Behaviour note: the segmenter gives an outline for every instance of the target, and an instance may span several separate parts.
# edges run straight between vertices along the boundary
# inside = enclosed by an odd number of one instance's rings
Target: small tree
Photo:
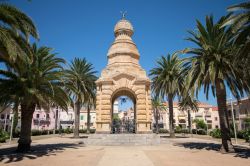
[[[160,95],[163,99],[165,96],[168,100],[169,114],[169,127],[170,137],[175,137],[174,128],[173,107],[173,101],[175,97],[180,95],[180,94],[183,89],[184,77],[183,78],[184,69],[183,64],[184,66],[184,61],[177,56],[181,52],[176,52],[172,55],[168,54],[165,58],[165,56],[161,56],[161,57],[157,62],[157,66],[154,68],[150,70],[150,76],[152,76],[152,88],[153,92],[157,95]]]
[[[94,69],[93,65],[90,63],[85,59],[75,58],[71,63],[68,70],[65,70],[65,83],[68,94],[71,98],[71,102],[74,108],[75,114],[75,121],[74,136],[75,138],[79,137],[79,133],[80,115],[80,110],[83,105],[87,103],[89,103],[91,97],[93,99],[94,94],[95,90],[96,87],[95,82],[97,79],[96,75],[95,77],[96,71],[95,72]]]
[[[194,119],[193,122],[194,123],[196,124],[196,128],[199,129],[201,129],[206,130],[207,128],[207,126],[205,122],[203,121],[205,120],[199,119]]]
[[[184,95],[181,99],[178,105],[180,109],[180,110],[185,111],[189,112],[188,113],[188,120],[189,130],[190,134],[192,132],[191,129],[192,123],[191,119],[191,115],[190,111],[192,110],[193,111],[198,111],[198,100],[197,100],[193,97],[190,95]]]
[[[160,118],[162,113],[164,112],[162,111],[166,111],[166,110],[165,106],[164,106],[162,101],[159,97],[155,95],[152,100],[153,113],[155,121],[156,127],[156,132],[158,135],[159,131],[159,125],[158,121],[159,123],[159,118]]]

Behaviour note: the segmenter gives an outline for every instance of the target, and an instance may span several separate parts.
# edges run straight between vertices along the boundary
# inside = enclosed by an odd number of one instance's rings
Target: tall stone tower
[[[146,74],[145,70],[141,67],[139,63],[140,55],[135,43],[133,42],[132,38],[134,31],[132,24],[127,20],[124,17],[120,20],[119,20],[115,26],[114,31],[115,40],[112,44],[109,50],[107,55],[108,63],[105,69],[103,69],[100,78],[96,81],[97,89],[97,94],[96,109],[97,115],[96,119],[97,127],[97,133],[110,133],[111,129],[113,110],[113,106],[114,102],[119,96],[123,96],[125,95],[132,99],[134,104],[135,116],[135,129],[136,133],[147,133],[151,132],[151,100],[150,81]]]

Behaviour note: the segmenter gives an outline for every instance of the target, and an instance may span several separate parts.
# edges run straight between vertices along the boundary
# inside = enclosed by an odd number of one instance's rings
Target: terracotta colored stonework
[[[97,132],[102,133],[109,133],[111,130],[111,123],[112,115],[113,103],[116,98],[120,96],[125,95],[131,98],[135,105],[136,117],[135,115],[136,123],[136,133],[147,133],[151,132],[151,100],[150,81],[146,74],[145,70],[141,67],[139,63],[140,55],[138,50],[135,44],[132,40],[133,30],[131,23],[127,20],[123,18],[116,24],[114,29],[115,39],[108,52],[108,63],[106,67],[102,72],[100,78],[96,81],[97,87],[97,92],[96,111],[97,113],[96,118]]]

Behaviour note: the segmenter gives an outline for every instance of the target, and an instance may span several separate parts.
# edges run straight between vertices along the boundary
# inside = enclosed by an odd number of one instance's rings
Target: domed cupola
[[[131,23],[127,20],[124,18],[122,18],[115,26],[114,30],[115,36],[116,37],[119,35],[123,34],[127,35],[131,37],[132,36],[134,32],[133,31],[133,27]]]
[[[108,57],[108,65],[118,64],[122,64],[131,63],[135,65],[139,65],[139,62],[138,62],[140,55],[135,43],[133,42],[132,38],[131,38],[134,32],[134,30],[132,24],[126,19],[125,19],[123,15],[123,18],[117,22],[114,28],[115,41],[112,44],[109,50],[107,55]]]

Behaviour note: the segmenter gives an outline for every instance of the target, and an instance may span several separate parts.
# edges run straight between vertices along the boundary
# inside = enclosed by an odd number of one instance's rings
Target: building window
[[[70,112],[70,114],[68,116],[71,121],[73,117],[73,116]]]
[[[84,119],[84,115],[81,115],[80,118],[80,120],[83,120]]]
[[[218,121],[218,117],[215,117],[215,121]]]
[[[10,119],[10,115],[8,114],[6,119]]]
[[[216,125],[215,128],[218,129],[218,125]]]
[[[46,114],[46,119],[49,119],[50,118],[49,114]]]
[[[36,114],[36,115],[37,120],[40,116],[40,114]]]
[[[4,119],[4,114],[1,114],[1,119]]]

